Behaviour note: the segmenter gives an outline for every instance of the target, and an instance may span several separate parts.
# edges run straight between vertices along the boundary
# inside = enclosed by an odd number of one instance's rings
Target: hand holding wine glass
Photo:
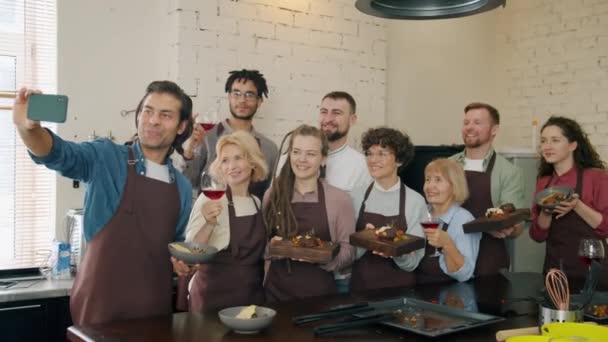
[[[434,230],[438,228],[440,224],[440,222],[439,218],[433,217],[431,213],[430,209],[427,213],[426,218],[421,221],[421,226],[425,229],[425,233],[428,233],[428,230]],[[438,248],[436,247],[435,249],[435,253],[429,256],[433,257],[437,257],[441,255]]]
[[[605,254],[604,247],[601,240],[592,238],[585,238],[580,241],[578,249],[578,255],[581,261],[588,267],[590,267],[592,260],[596,261],[601,264],[604,258]]]

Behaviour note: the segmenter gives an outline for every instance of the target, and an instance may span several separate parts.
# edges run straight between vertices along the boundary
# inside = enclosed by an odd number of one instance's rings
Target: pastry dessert
[[[248,319],[257,318],[256,309],[256,305],[250,305],[241,310],[236,316],[235,318],[240,319]]]
[[[302,247],[306,247],[308,248],[321,246],[322,245],[322,241],[318,238],[315,236],[314,232],[311,232],[304,235],[299,235],[292,238],[291,239],[292,243],[297,246]]]
[[[392,242],[400,241],[406,239],[406,237],[404,231],[396,228],[392,226],[384,226],[379,228],[375,229],[374,233],[378,239],[386,241],[394,241]]]
[[[561,193],[553,192],[555,193],[552,193],[540,200],[539,204],[542,206],[549,206],[557,204],[567,199],[567,196]]]
[[[176,243],[172,243],[171,246],[173,248],[179,252],[183,253],[198,254],[204,254],[205,250],[199,247],[195,247],[189,248],[185,246]]]
[[[498,208],[488,208],[486,211],[485,216],[488,218],[503,218],[507,216],[511,213],[515,211],[515,206],[511,203],[507,203],[502,205]]]

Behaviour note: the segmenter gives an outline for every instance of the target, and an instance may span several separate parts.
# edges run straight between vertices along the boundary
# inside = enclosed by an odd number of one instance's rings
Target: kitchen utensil
[[[592,342],[602,342],[607,340],[608,336],[608,327],[583,323],[552,323],[550,324],[546,324],[541,327],[541,332],[543,336],[557,337],[564,336],[578,336],[583,337]]]
[[[204,263],[212,259],[218,251],[216,247],[204,245],[200,245],[190,242],[173,242],[168,244],[168,248],[171,255],[187,264],[193,264]],[[194,252],[201,250],[201,253]]]
[[[540,335],[540,326],[533,326],[531,327],[521,328],[515,329],[501,330],[496,333],[496,342],[502,342],[516,336],[531,335]]]
[[[538,207],[549,210],[554,210],[558,206],[560,202],[565,200],[569,200],[574,193],[574,190],[571,188],[563,186],[552,186],[554,187],[549,187],[541,191],[535,195],[535,202]]]
[[[368,316],[355,318],[353,319],[337,323],[321,325],[314,328],[312,332],[316,335],[322,335],[357,327],[361,327],[380,322],[394,319],[395,315],[400,312],[396,311],[392,313],[376,314]]]
[[[547,273],[545,280],[546,289],[553,303],[558,310],[562,311],[566,311],[570,308],[569,290],[568,281],[566,275],[561,270],[555,269],[550,269]]]
[[[246,306],[238,306],[236,307],[232,307],[221,310],[218,314],[220,321],[235,332],[241,334],[254,334],[267,327],[271,324],[276,315],[276,311],[270,308],[256,306],[256,312],[257,318],[245,319],[235,318]]]
[[[583,310],[579,309],[563,310],[557,310],[545,307],[541,305],[539,308],[539,323],[542,324],[554,323],[573,322],[583,322],[584,314]]]
[[[318,313],[298,316],[292,318],[292,322],[296,325],[300,325],[321,320],[323,319],[337,317],[361,312],[370,311],[374,309],[367,303],[357,303],[353,304],[341,306],[324,311]]]

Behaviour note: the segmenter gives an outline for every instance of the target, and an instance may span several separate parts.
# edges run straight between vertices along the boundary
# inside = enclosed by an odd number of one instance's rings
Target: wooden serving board
[[[339,244],[332,242],[326,242],[324,241],[322,246],[314,247],[302,247],[294,245],[290,240],[286,239],[278,241],[273,241],[269,243],[269,250],[271,257],[282,258],[299,259],[314,263],[326,264],[333,260],[339,251]]]
[[[498,230],[510,227],[522,221],[529,219],[531,214],[530,209],[527,208],[523,209],[517,209],[513,212],[505,217],[499,218],[488,218],[484,217],[476,219],[470,222],[463,225],[463,229],[465,233],[469,233],[486,232]]]
[[[425,241],[423,238],[407,234],[404,235],[408,238],[407,239],[395,242],[382,240],[378,239],[373,229],[365,229],[358,232],[351,234],[349,239],[351,245],[364,248],[368,250],[377,251],[389,256],[396,257],[425,247]]]

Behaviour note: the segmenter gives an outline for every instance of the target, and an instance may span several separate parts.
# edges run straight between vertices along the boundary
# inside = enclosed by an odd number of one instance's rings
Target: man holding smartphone
[[[70,299],[70,308],[74,324],[81,325],[168,314],[172,313],[172,270],[167,244],[173,241],[182,241],[191,206],[191,187],[187,179],[174,169],[169,155],[175,149],[179,149],[192,130],[192,101],[177,84],[169,81],[156,81],[149,85],[137,108],[136,123],[138,138],[132,146],[118,145],[107,139],[99,139],[92,142],[78,143],[66,141],[41,126],[40,122],[28,119],[28,98],[39,91],[23,88],[19,92],[14,104],[13,121],[34,162],[56,171],[64,176],[87,183],[84,204],[84,236],[88,243],[87,250],[74,282]]]

